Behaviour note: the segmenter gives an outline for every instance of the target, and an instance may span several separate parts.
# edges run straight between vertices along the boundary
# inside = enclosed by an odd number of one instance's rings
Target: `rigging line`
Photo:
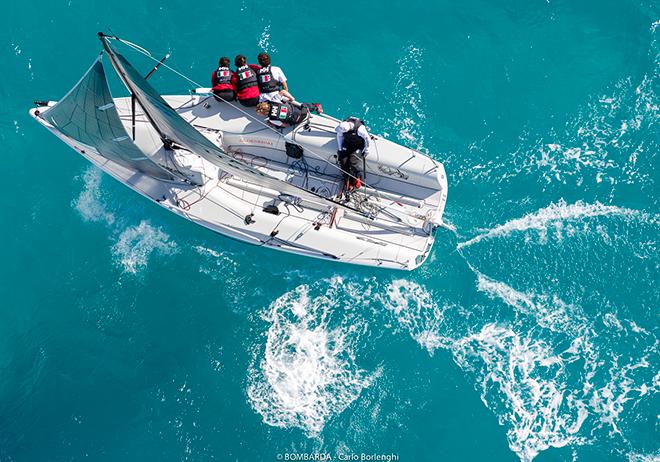
[[[283,215],[273,228],[273,229],[269,238],[264,241],[263,240],[261,246],[269,244],[271,240],[273,240],[275,237],[279,232],[279,227],[285,219],[290,217],[290,213],[287,208],[287,215],[281,214]],[[289,241],[284,241],[287,242]]]
[[[123,43],[141,53],[145,54],[145,55],[150,57],[152,56],[150,52],[146,49],[134,43],[124,39],[121,39],[115,36],[111,37]]]
[[[194,103],[194,99],[191,94],[190,97],[187,101],[185,101],[176,107],[171,106],[177,113],[180,110],[187,110],[187,112],[192,112],[196,108],[203,105],[205,103],[212,97],[210,96],[206,97],[199,100],[198,102]]]
[[[264,129],[266,128],[261,128],[254,131],[246,132],[233,132],[211,128],[203,125],[195,124],[190,124],[193,126],[197,128],[216,133],[223,133],[237,135],[252,134],[266,130]],[[284,152],[286,151],[282,150],[280,151]]]
[[[240,220],[244,220],[245,216],[238,212],[233,209],[224,203],[215,201],[212,196],[208,197],[208,201],[217,206],[227,211],[236,217]],[[222,181],[217,181],[219,182],[213,187],[216,188],[216,187],[224,193],[229,194],[240,200],[242,199],[229,191],[222,186]],[[244,202],[248,201],[243,200]]]
[[[257,193],[257,197],[254,202],[253,205],[251,212],[253,215],[257,207],[257,205],[261,200],[261,196],[263,192],[264,188],[263,186],[260,186],[259,192]]]
[[[158,63],[158,60],[149,52],[142,47],[126,40],[113,36],[112,38],[123,43]],[[248,117],[256,121],[280,136],[285,139],[287,137],[272,127],[269,126],[261,120],[228,101],[225,102],[232,106]],[[332,163],[322,156],[307,148],[309,152],[319,159],[327,163],[351,178],[357,180],[357,177],[344,170],[339,166]],[[203,88],[203,85],[193,80],[179,71],[162,62],[162,66],[170,70],[198,88]],[[365,186],[369,186],[366,182],[362,182]],[[334,121],[339,119],[330,118]],[[377,191],[374,187],[373,189]]]

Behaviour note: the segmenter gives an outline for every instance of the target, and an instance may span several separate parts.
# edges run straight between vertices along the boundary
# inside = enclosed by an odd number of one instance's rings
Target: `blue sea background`
[[[220,3],[61,0],[5,3],[0,21],[0,133],[3,180],[0,267],[0,461],[273,461],[287,453],[397,454],[400,461],[660,461],[659,180],[660,4],[652,1],[516,1],[295,3],[255,1]],[[161,55],[173,53],[167,63],[205,85],[220,56],[267,51],[286,72],[292,92],[303,101],[321,101],[329,114],[364,116],[372,131],[431,155],[445,165],[450,180],[446,219],[456,231],[440,230],[430,259],[418,271],[407,273],[328,263],[241,244],[184,221],[142,198],[93,167],[27,116],[33,100],[59,99],[75,83],[99,52],[98,30],[114,32]],[[192,85],[163,68],[152,79],[163,94],[186,93]],[[146,73],[151,63],[129,51],[125,53]],[[114,95],[126,94],[115,79]]]

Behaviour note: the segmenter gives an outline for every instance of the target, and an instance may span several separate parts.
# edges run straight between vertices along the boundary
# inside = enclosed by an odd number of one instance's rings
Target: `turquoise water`
[[[609,1],[405,2],[314,5],[248,2],[219,6],[173,1],[161,6],[136,1],[60,1],[7,3],[0,23],[2,168],[3,172],[0,283],[0,461],[156,460],[163,461],[283,461],[288,454],[356,455],[395,454],[403,461],[651,461],[660,459],[660,403],[658,197],[660,8],[656,2]],[[58,99],[74,84],[101,49],[95,32],[109,29],[160,54],[172,52],[169,64],[204,82],[221,54],[270,52],[287,73],[292,91],[301,100],[320,101],[331,115],[363,115],[373,131],[426,152],[446,164],[450,185],[446,217],[457,231],[440,230],[430,261],[412,274],[332,264],[243,245],[199,228],[153,205],[94,168],[26,116],[34,99]],[[158,71],[153,80],[162,93],[185,93],[190,85],[168,72]],[[148,63],[129,53],[145,71]]]

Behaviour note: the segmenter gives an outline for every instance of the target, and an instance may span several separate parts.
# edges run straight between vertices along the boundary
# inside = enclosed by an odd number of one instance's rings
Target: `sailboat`
[[[325,114],[312,114],[300,125],[280,129],[270,126],[254,110],[235,103],[216,100],[209,90],[200,86],[186,95],[161,95],[147,80],[167,57],[158,61],[146,50],[124,39],[99,33],[103,49],[77,84],[60,101],[40,101],[29,112],[32,117],[70,147],[106,173],[148,199],[184,218],[223,235],[251,244],[310,257],[347,263],[413,271],[427,259],[433,245],[437,228],[443,225],[442,219],[447,197],[447,178],[442,164],[426,155],[374,135],[369,155],[365,157],[363,187],[348,193],[344,190],[345,174],[338,165],[335,130],[340,120]],[[158,62],[148,75],[143,76],[118,50],[125,45]],[[131,96],[114,98],[111,94],[104,67],[104,56]]]

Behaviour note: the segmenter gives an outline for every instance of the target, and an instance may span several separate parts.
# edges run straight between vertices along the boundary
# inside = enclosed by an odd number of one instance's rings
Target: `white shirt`
[[[353,122],[347,121],[342,121],[336,128],[337,137],[337,141],[339,149],[342,149],[343,143],[344,133],[353,129],[354,127]],[[362,125],[358,128],[357,133],[365,142],[365,146],[363,152],[365,156],[369,153],[370,143],[371,139],[369,134],[365,126]]]
[[[281,102],[282,100],[281,96],[277,90],[273,92],[265,93],[261,93],[259,97],[259,102],[269,101],[272,102]],[[285,75],[280,67],[274,66],[270,66],[270,70],[274,80],[282,84],[287,80]]]

